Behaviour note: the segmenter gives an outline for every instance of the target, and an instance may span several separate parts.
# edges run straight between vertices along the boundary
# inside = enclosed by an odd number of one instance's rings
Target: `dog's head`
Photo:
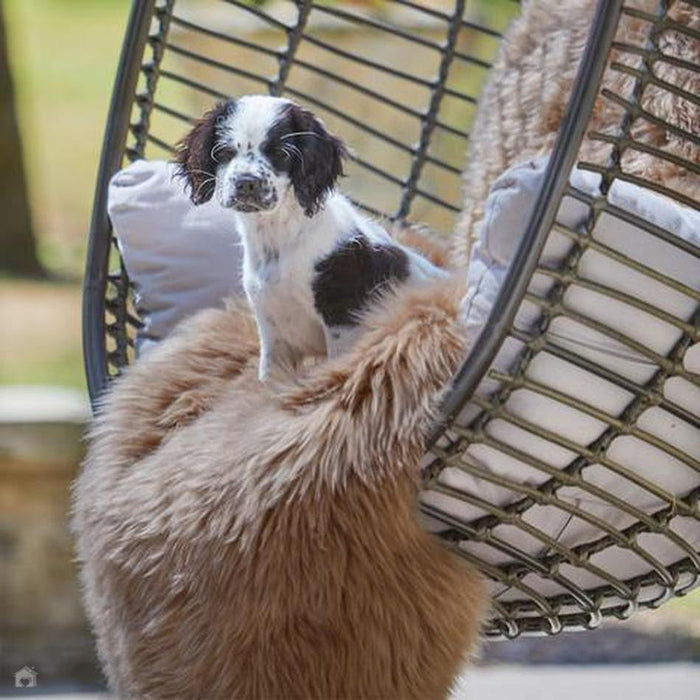
[[[328,132],[320,120],[309,111],[285,99],[265,96],[247,96],[234,101],[221,103],[205,114],[179,145],[177,157],[179,172],[186,180],[192,201],[197,205],[209,201],[215,193],[220,205],[242,212],[257,212],[274,211],[290,187],[307,217],[316,214],[343,171],[342,162],[347,152],[342,142]]]

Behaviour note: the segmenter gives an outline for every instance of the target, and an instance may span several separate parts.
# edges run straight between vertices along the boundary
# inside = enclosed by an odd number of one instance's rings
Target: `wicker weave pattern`
[[[512,637],[532,630],[554,633],[567,626],[595,627],[605,615],[627,616],[639,605],[652,606],[693,586],[700,571],[699,555],[687,543],[688,528],[699,528],[698,488],[677,494],[610,457],[609,449],[621,436],[639,440],[698,476],[698,452],[639,422],[651,408],[659,409],[689,430],[698,431],[697,409],[668,397],[668,380],[682,381],[698,390],[699,377],[684,366],[686,352],[698,339],[698,290],[607,244],[600,234],[608,216],[620,218],[695,260],[700,252],[671,234],[611,205],[604,194],[594,197],[569,187],[567,194],[589,208],[586,231],[574,231],[557,224],[550,235],[569,242],[563,261],[556,269],[540,264],[504,345],[517,348],[505,365],[498,358],[454,421],[433,444],[424,462],[424,488],[453,498],[473,515],[451,515],[424,500],[422,510],[443,525],[441,535],[458,553],[484,570],[495,581],[494,616],[487,633]],[[131,304],[128,277],[113,245],[104,210],[106,181],[122,159],[166,158],[188,125],[210,101],[241,93],[267,91],[303,101],[324,117],[332,128],[357,148],[346,189],[365,210],[393,218],[419,218],[447,232],[460,208],[459,181],[478,87],[497,48],[500,28],[479,26],[470,13],[471,3],[456,0],[448,12],[431,3],[396,1],[385,16],[309,1],[284,3],[289,11],[282,19],[267,9],[234,0],[211,0],[201,17],[188,16],[175,0],[154,0],[139,4],[131,31],[149,24],[145,46],[134,44],[124,62],[140,67],[134,98],[118,108],[130,116],[125,143],[111,143],[103,156],[88,272],[86,329],[91,338],[106,338],[103,367],[88,347],[92,398],[132,359],[133,335],[140,322]],[[679,157],[633,139],[635,121],[654,118],[639,107],[646,88],[678,91],[660,79],[654,65],[665,58],[659,40],[666,31],[687,32],[692,41],[700,41],[695,30],[677,25],[662,2],[656,15],[629,7],[624,11],[644,25],[639,44],[614,46],[618,52],[608,70],[624,72],[635,82],[631,94],[601,93],[622,114],[619,132],[590,135],[610,146],[608,162],[583,165],[601,174],[605,194],[616,179],[639,182],[623,168],[627,149],[651,149],[661,160]],[[677,329],[678,338],[669,352],[654,351],[613,325],[571,307],[567,294],[579,288],[598,294],[601,300],[643,311]],[[642,275],[683,298],[695,311],[681,317],[654,303],[610,288],[586,276],[581,262],[594,253]],[[512,410],[511,398],[524,390],[599,421],[603,427],[594,441],[582,445]],[[535,378],[531,369],[545,355],[630,394],[623,411],[614,414],[577,397],[567,387]],[[359,26],[378,41],[408,43],[421,57],[419,71],[392,65],[323,38],[317,27]],[[637,359],[643,375],[631,375],[557,331],[562,319],[610,337]],[[503,421],[573,457],[558,467],[502,440],[494,427]],[[655,507],[641,511],[590,480],[593,469],[624,478],[648,494]],[[483,468],[474,456],[474,447],[494,450],[529,467],[527,480],[516,480]],[[618,552],[637,559],[639,574],[631,578],[616,576],[608,562]],[[556,519],[566,516],[559,532],[552,534],[533,525],[531,515],[548,508]],[[582,543],[568,544],[567,533],[584,523],[597,533]],[[445,482],[449,469],[468,475],[475,487],[459,489]],[[679,555],[672,561],[659,561],[657,537],[670,541]],[[356,97],[357,109],[339,110],[332,95],[347,90]],[[396,82],[411,86],[405,103],[391,89]],[[670,125],[677,136],[697,145],[698,135]],[[698,174],[697,162],[681,159],[690,176]],[[484,496],[493,485],[500,489],[498,503]],[[524,538],[537,545],[535,555],[518,544]],[[375,182],[388,184],[388,194],[376,194]],[[700,74],[700,66],[686,61],[683,69]],[[100,278],[110,258],[115,272]],[[693,107],[698,105],[697,95],[682,95]],[[620,516],[613,526],[605,514],[613,511]],[[659,192],[659,184],[642,183]]]
[[[684,529],[675,527],[686,517],[698,528],[700,486],[680,495],[664,488],[662,475],[656,480],[642,477],[633,468],[610,457],[607,451],[616,439],[628,435],[659,450],[697,475],[700,468],[697,451],[674,444],[672,436],[637,425],[641,415],[655,406],[692,431],[699,429],[697,413],[665,396],[666,381],[677,377],[698,387],[698,376],[684,367],[685,352],[698,338],[698,311],[689,318],[677,318],[650,304],[598,284],[581,275],[578,267],[585,254],[592,251],[654,278],[698,303],[699,292],[658,273],[598,241],[596,225],[604,213],[625,217],[626,213],[608,204],[604,197],[592,198],[570,188],[569,193],[590,207],[590,219],[584,234],[556,225],[555,230],[573,243],[560,270],[540,266],[536,272],[554,282],[546,293],[529,290],[523,304],[534,304],[540,312],[534,332],[517,323],[508,336],[520,349],[515,360],[504,370],[497,361],[487,376],[500,387],[489,395],[477,394],[431,450],[435,458],[425,469],[425,488],[449,495],[484,513],[468,522],[451,519],[424,502],[423,511],[450,526],[444,534],[461,554],[480,566],[487,562],[508,560],[507,564],[485,567],[491,577],[502,583],[496,590],[495,606],[498,616],[489,632],[514,636],[524,631],[558,632],[563,626],[596,626],[604,615],[627,617],[640,605],[656,607],[674,593],[683,593],[695,584],[700,565],[698,553],[684,539]],[[577,287],[599,292],[603,304],[612,299],[675,325],[680,335],[668,355],[659,355],[614,328],[576,312],[567,305],[566,292]],[[578,399],[572,389],[532,378],[529,370],[536,358],[553,357],[569,364],[569,372],[582,371],[627,391],[632,398],[618,416]],[[536,416],[525,418],[508,401],[518,391],[527,391],[599,420],[604,427],[593,443],[580,444],[538,424]],[[628,347],[650,377],[640,385],[616,369],[600,364],[602,351],[582,346],[566,334],[558,333],[555,325],[564,318],[617,340]],[[492,426],[500,421],[510,423],[536,439],[545,440],[552,449],[563,448],[576,456],[560,469],[502,440]],[[521,482],[484,469],[474,455],[474,445],[485,446],[542,473],[539,480],[528,471]],[[601,468],[636,484],[658,503],[652,512],[642,511],[599,485]],[[637,557],[644,573],[628,580],[614,575],[608,563],[621,550]],[[551,509],[552,518],[563,512],[567,518],[555,538],[531,524],[531,514],[541,508]],[[446,466],[475,477],[473,489],[464,492],[445,485],[441,477]],[[589,523],[597,534],[584,543],[569,546],[560,538],[575,524]],[[542,543],[537,557],[528,556],[513,545],[515,529]],[[503,507],[480,496],[486,483],[511,491],[513,498]],[[662,536],[677,547],[678,560],[664,563],[654,556]],[[537,593],[539,576],[556,584],[547,588],[558,593],[546,596]],[[666,238],[663,231],[635,220],[651,236]],[[613,527],[609,520],[630,522],[627,527]],[[598,479],[589,479],[588,467],[598,469]],[[667,463],[659,454],[659,467]]]
[[[585,232],[555,225],[550,238],[565,237],[570,249],[557,268],[539,264],[515,322],[504,342],[519,348],[506,366],[497,358],[473,398],[435,444],[425,470],[427,490],[444,494],[482,514],[465,521],[425,502],[422,509],[448,527],[443,533],[458,551],[500,581],[494,596],[496,617],[488,633],[515,636],[525,631],[557,632],[564,626],[596,627],[604,616],[628,617],[638,606],[654,607],[695,585],[699,570],[700,556],[684,537],[700,528],[698,507],[699,435],[698,407],[669,397],[670,380],[698,388],[699,378],[684,362],[687,350],[698,341],[698,286],[685,284],[607,243],[605,239],[606,217],[618,218],[640,230],[639,249],[645,248],[644,236],[660,240],[697,262],[699,250],[666,231],[610,204],[604,194],[594,198],[570,187],[566,193],[589,208]],[[657,63],[678,60],[662,52],[664,32],[679,31],[697,38],[695,31],[674,21],[663,4],[655,15],[628,7],[622,14],[642,22],[638,44],[613,43],[617,53],[607,69],[634,77],[624,96],[603,88],[600,108],[621,109],[620,128],[613,133],[590,132],[589,138],[612,145],[606,164],[583,161],[579,166],[601,174],[601,191],[606,194],[617,179],[639,184],[697,208],[697,201],[626,170],[626,150],[639,149],[661,161],[672,161],[692,177],[699,173],[697,159],[688,159],[634,138],[641,121],[656,118],[640,106],[648,86],[680,95],[698,114],[699,96],[685,93],[671,83],[659,84]],[[599,308],[619,303],[619,321],[627,311],[639,310],[674,327],[678,338],[668,352],[658,353],[610,322],[576,309],[568,299],[576,289],[599,294]],[[547,356],[568,364],[568,373],[585,372],[592,382],[602,379],[629,393],[629,399],[621,413],[611,413],[577,397],[574,388],[546,378],[534,378],[533,366]],[[529,392],[559,405],[562,413],[576,411],[601,422],[596,439],[584,445],[538,423],[537,416],[523,416],[512,399],[517,392]],[[660,284],[658,303],[651,303],[598,282],[589,270],[596,255]],[[635,467],[611,457],[611,446],[624,437],[658,449],[658,474],[645,478]],[[544,440],[552,452],[564,449],[571,455],[567,463],[558,467],[504,440],[499,425],[505,422],[522,430],[532,441]],[[600,486],[608,474],[641,488],[655,505],[643,511]],[[482,468],[479,449],[487,448],[524,465],[522,481]],[[581,345],[571,328],[596,331],[622,348],[623,363],[599,347]],[[685,471],[695,487],[680,494],[665,488],[663,470],[671,465]],[[682,426],[692,437],[681,446],[668,428],[652,427],[647,419],[653,409],[671,420],[667,425]],[[555,535],[532,525],[533,515],[544,509],[564,523]],[[473,477],[472,488],[461,490],[445,484],[446,467]],[[682,294],[686,315],[675,315],[663,309],[666,294]],[[614,560],[621,557],[635,560],[636,577],[615,576]],[[567,530],[590,524],[585,542],[567,546]],[[673,544],[674,561],[658,559],[662,538]],[[676,138],[697,144],[698,134],[670,126]],[[523,537],[540,544],[536,556],[521,550]],[[490,484],[500,487],[499,504],[483,496]],[[685,61],[682,68],[699,76],[700,66]],[[636,372],[624,367],[630,358],[641,368]],[[584,143],[583,152],[596,150]]]

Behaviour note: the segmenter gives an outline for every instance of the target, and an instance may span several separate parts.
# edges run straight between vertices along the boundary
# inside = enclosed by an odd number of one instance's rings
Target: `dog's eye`
[[[225,146],[214,149],[213,155],[216,162],[221,163],[229,161],[233,159],[237,154],[237,150],[233,147],[228,146]]]
[[[290,147],[277,140],[265,143],[261,149],[262,154],[267,158],[274,167],[284,169],[289,167],[291,158]]]
[[[288,148],[285,148],[281,142],[273,145],[270,150],[273,156],[287,160],[289,159],[290,155]]]

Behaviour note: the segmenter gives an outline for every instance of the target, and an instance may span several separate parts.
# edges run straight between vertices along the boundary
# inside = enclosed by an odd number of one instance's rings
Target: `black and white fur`
[[[192,201],[200,205],[215,196],[222,207],[232,208],[244,247],[243,284],[256,317],[261,343],[259,377],[264,381],[272,371],[293,369],[305,355],[337,355],[349,346],[355,338],[358,314],[388,285],[444,274],[417,253],[394,242],[381,226],[362,215],[335,187],[338,177],[343,174],[342,161],[347,154],[344,146],[311,112],[285,99],[266,96],[248,96],[217,105],[203,117],[181,143],[178,154],[179,171],[186,179]]]

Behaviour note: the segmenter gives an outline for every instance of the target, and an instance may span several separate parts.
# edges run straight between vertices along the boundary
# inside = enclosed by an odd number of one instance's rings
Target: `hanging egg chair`
[[[654,607],[695,587],[700,569],[700,432],[699,255],[698,221],[700,97],[686,85],[700,86],[700,3],[600,1],[590,17],[587,39],[570,92],[532,198],[476,340],[451,384],[423,460],[421,507],[427,527],[492,580],[493,615],[486,632],[493,637],[597,626],[605,616],[624,618],[640,607]],[[478,152],[487,118],[477,116],[479,94],[493,71],[506,69],[509,54],[499,44],[508,22],[522,10],[518,3],[426,2],[331,3],[310,1],[258,3],[216,0],[194,4],[173,0],[138,0],[133,3],[113,94],[96,187],[84,288],[84,348],[89,391],[94,403],[135,356],[134,340],[141,323],[129,276],[116,243],[108,213],[109,179],[127,163],[142,159],[169,159],[179,138],[211,102],[257,91],[287,96],[315,110],[355,151],[344,190],[367,212],[391,219],[421,221],[437,232],[464,231],[463,262],[479,248],[479,228],[464,220],[461,180],[468,159],[490,157]],[[634,153],[674,168],[677,178],[651,178],[628,167]],[[510,89],[504,79],[483,92],[495,120],[505,119],[496,98]],[[680,101],[689,120],[675,120],[654,109],[665,100]],[[603,112],[616,115],[614,129],[598,130],[595,119]],[[646,126],[665,134],[662,140],[645,139]],[[668,78],[666,68],[681,72],[685,84]],[[619,34],[625,22],[633,24],[632,38]],[[682,56],[667,46],[684,45]],[[610,87],[623,78],[624,91]]]

